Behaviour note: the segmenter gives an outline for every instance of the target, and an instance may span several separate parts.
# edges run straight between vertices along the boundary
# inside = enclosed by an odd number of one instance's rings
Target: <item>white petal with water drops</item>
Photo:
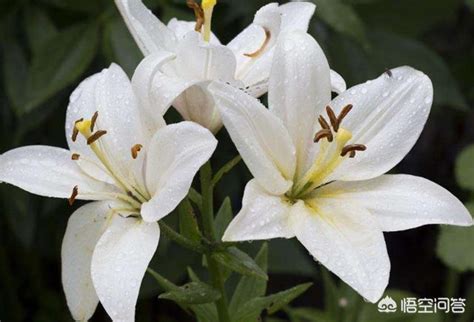
[[[199,169],[205,162],[209,160],[217,145],[217,141],[212,134],[206,129],[192,122],[182,122],[177,124],[171,125],[159,130],[151,141],[148,153],[148,158],[146,167],[146,175],[148,190],[152,194],[152,199],[148,202],[142,205],[141,213],[144,219],[151,222],[159,220],[170,213],[186,196],[191,186],[194,177]]]
[[[390,268],[390,264],[382,231],[378,228],[376,220],[370,213],[357,205],[340,203],[337,199],[318,199],[313,201],[315,208],[309,208],[303,201],[299,201],[291,210],[290,219],[295,235],[316,260],[320,262],[369,301],[374,303],[380,299],[388,283]]]
[[[223,121],[236,146],[250,170],[256,179],[268,192],[276,194],[283,194],[291,187],[296,165],[295,149],[289,133],[279,118],[274,115],[257,100],[236,89],[224,84],[214,83],[209,88],[216,98],[220,109]]]
[[[337,182],[322,188],[319,193],[331,195],[338,194],[338,199],[343,203],[357,203],[370,211],[375,217],[383,231],[396,231],[409,229],[430,224],[445,224],[461,226],[471,226],[473,222],[472,218],[465,206],[453,195],[446,189],[424,178],[407,175],[385,175],[372,180],[352,182]]]
[[[338,114],[347,104],[353,104],[353,108],[342,123],[342,127],[351,131],[353,135],[352,140],[347,144],[364,144],[368,148],[365,152],[358,154],[356,158],[347,160],[340,165],[328,180],[362,180],[377,177],[387,172],[400,162],[412,148],[418,139],[424,127],[430,111],[433,97],[433,89],[431,81],[425,74],[410,67],[401,67],[391,70],[391,74],[385,73],[376,79],[349,89],[334,100],[330,104]]]
[[[85,174],[75,162],[71,158],[71,153],[67,150],[55,147],[41,146],[27,146],[8,151],[0,156],[0,181],[11,184],[31,193],[46,197],[67,198],[71,196],[74,187],[78,186],[78,190],[79,194],[77,199],[93,200],[99,200],[104,199],[103,193],[113,193],[117,191],[114,186],[94,179]]]
[[[105,229],[107,214],[110,210],[108,202],[94,202],[81,207],[73,213],[69,219],[67,227],[62,244],[61,255],[62,277],[62,282],[68,306],[75,321],[85,321],[90,319],[94,312],[99,302],[92,280],[91,273],[91,266],[92,256],[95,246]]]
[[[91,269],[93,282],[101,303],[113,321],[131,322],[135,321],[135,308],[141,283],[147,268],[157,248],[160,234],[158,223],[147,223],[141,220],[133,218],[123,218],[115,215],[111,224],[98,242],[93,255]]]
[[[290,206],[281,196],[274,196],[267,193],[254,179],[247,184],[242,202],[243,204],[242,208],[228,227],[223,237],[223,241],[238,241],[261,240],[277,238],[290,238],[294,237],[293,232],[289,226],[288,221]]]

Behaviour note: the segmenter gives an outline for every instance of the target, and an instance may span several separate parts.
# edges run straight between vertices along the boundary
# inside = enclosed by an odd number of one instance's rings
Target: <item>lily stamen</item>
[[[131,154],[133,159],[137,159],[138,155],[138,153],[142,150],[143,146],[141,144],[138,144],[134,145],[131,149]]]
[[[316,143],[317,143],[322,139],[326,138],[329,142],[332,142],[333,140],[333,135],[331,130],[329,129],[323,129],[321,130],[315,134],[314,141]]]
[[[331,124],[335,132],[337,132],[339,128],[338,119],[333,110],[330,106],[327,106],[326,109],[327,114],[329,118]]]
[[[74,203],[77,197],[79,192],[78,187],[79,186],[75,186],[73,189],[71,196],[68,198],[68,202],[71,207]]]
[[[79,129],[77,127],[78,124],[82,122],[83,122],[84,119],[82,118],[76,121],[75,122],[73,127],[72,136],[72,140],[74,143],[77,139],[78,133],[79,135]]]
[[[101,130],[99,130],[91,135],[87,140],[87,144],[90,145],[92,144],[106,134],[107,134],[107,131]]]
[[[194,12],[196,20],[195,31],[200,33],[205,22],[204,12],[200,5],[195,2],[195,0],[187,0],[186,3],[188,7],[194,10]]]
[[[75,161],[79,160],[80,156],[79,154],[75,153],[73,155],[72,153],[71,159]]]
[[[348,104],[343,108],[341,112],[337,118],[337,129],[339,129],[339,128],[342,123],[342,122],[349,113],[352,110],[353,106],[352,104]],[[336,128],[335,130],[337,131]]]
[[[330,130],[330,126],[324,117],[325,116],[320,115],[318,119],[318,121],[322,129]]]
[[[91,120],[91,123],[90,128],[91,132],[94,132],[94,130],[98,116],[99,115],[97,111],[96,111],[93,116]]]
[[[265,50],[271,39],[271,33],[269,29],[264,28],[265,35],[265,39],[262,45],[259,49],[252,53],[247,53],[243,55],[251,58],[255,58],[260,56]]]
[[[344,157],[349,153],[351,158],[355,157],[356,153],[357,152],[362,151],[366,151],[367,147],[365,145],[359,144],[353,144],[344,147],[341,152],[341,156]]]

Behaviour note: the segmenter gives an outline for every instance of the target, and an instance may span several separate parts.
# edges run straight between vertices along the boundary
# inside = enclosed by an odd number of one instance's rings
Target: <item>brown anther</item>
[[[100,138],[107,133],[107,131],[99,130],[90,136],[87,140],[87,144],[90,145],[96,141]]]
[[[93,116],[91,120],[91,124],[90,128],[91,132],[94,132],[94,130],[98,116],[99,116],[98,112],[96,111]]]
[[[330,122],[334,130],[337,132],[338,130],[337,118],[334,112],[330,106],[327,106],[326,109],[326,111],[328,115]]]
[[[204,12],[201,6],[193,0],[187,0],[186,3],[188,7],[194,10],[194,12],[196,20],[195,31],[200,32],[205,22],[205,19]]]
[[[79,160],[80,156],[79,154],[75,153],[73,154],[72,155],[71,159],[75,161]]]
[[[252,53],[247,53],[243,55],[248,57],[252,58],[255,58],[261,55],[264,51],[269,43],[271,39],[271,33],[268,29],[264,28],[265,34],[265,39],[262,45],[259,49]]]
[[[69,205],[72,206],[74,203],[77,197],[79,192],[78,190],[78,186],[75,186],[73,189],[72,193],[69,199],[68,200]]]
[[[392,77],[393,75],[392,71],[390,69],[386,69],[385,72],[389,77]]]
[[[353,144],[344,147],[341,152],[341,156],[343,157],[347,155],[349,152],[351,158],[355,157],[355,153],[358,151],[364,151],[368,148],[364,145],[360,144]]]
[[[77,139],[77,137],[79,133],[79,131],[76,126],[77,124],[83,121],[83,118],[80,119],[76,121],[75,122],[73,127],[72,136],[72,140],[74,143]]]
[[[131,154],[133,159],[137,159],[138,155],[138,154],[141,150],[144,147],[140,144],[138,144],[134,145],[131,149]]]
[[[341,112],[337,118],[337,126],[338,130],[339,128],[342,123],[342,122],[344,119],[349,113],[352,110],[353,106],[352,104],[348,104],[343,108]]]
[[[330,130],[330,127],[328,123],[325,118],[321,115],[320,115],[318,119],[318,121],[322,129]]]
[[[325,138],[330,142],[334,141],[333,140],[333,135],[330,129],[323,129],[321,130],[315,134],[314,141],[316,143],[318,143],[321,139]]]
[[[355,151],[351,151],[349,155],[350,158],[355,158],[356,154],[356,152]]]

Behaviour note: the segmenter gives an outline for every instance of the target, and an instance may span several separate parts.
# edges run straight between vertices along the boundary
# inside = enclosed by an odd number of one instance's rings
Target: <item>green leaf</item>
[[[330,272],[325,268],[321,266],[321,273],[323,281],[324,289],[324,301],[326,310],[329,315],[335,317],[339,317],[340,311],[338,305],[339,296],[338,295],[339,291],[334,281],[331,276]]]
[[[223,237],[225,231],[231,221],[233,217],[233,213],[232,208],[231,201],[229,197],[226,197],[218,211],[216,216],[215,219],[215,227],[217,236],[219,240]]]
[[[372,29],[384,29],[407,35],[412,37],[416,37],[430,30],[435,26],[441,23],[453,21],[457,18],[458,12],[463,0],[419,0],[415,1],[411,0],[386,0],[384,1],[375,1],[371,4],[365,4],[361,5],[358,11],[364,22]]]
[[[216,261],[233,271],[239,273],[243,275],[253,276],[261,279],[268,280],[268,276],[267,275],[250,256],[235,247],[230,247],[225,250],[214,253],[212,256]]]
[[[43,2],[51,6],[61,9],[86,13],[92,13],[100,11],[101,7],[101,1],[95,0],[83,0],[79,1],[75,0],[40,0]]]
[[[98,33],[97,25],[79,25],[70,28],[62,32],[44,43],[34,56],[31,66],[28,84],[28,101],[19,113],[26,113],[43,103],[65,87],[71,84],[84,73],[94,57],[97,49]]]
[[[26,33],[27,37],[31,50],[35,53],[39,51],[45,42],[58,35],[57,29],[47,14],[44,10],[38,7],[34,6],[27,6],[25,12],[24,17]]]
[[[310,308],[298,308],[294,309],[290,309],[289,314],[291,322],[336,322],[331,316],[326,313],[316,309]]]
[[[269,272],[277,274],[294,274],[302,276],[313,276],[316,272],[316,266],[312,258],[308,254],[297,240],[276,239],[269,242]]]
[[[474,244],[474,226],[468,227],[441,226],[440,234],[438,239],[436,252],[438,257],[447,265],[452,268],[461,272],[469,270],[474,270],[474,257],[469,252],[472,254],[472,247]],[[474,201],[466,204],[466,206],[472,215],[474,212]]]
[[[357,13],[352,7],[351,5],[344,3],[340,0],[312,0],[317,6],[316,15],[336,31],[346,35],[355,40],[365,47],[369,46],[366,35],[365,27],[363,22]]]
[[[171,300],[178,303],[185,305],[196,304],[204,304],[214,302],[220,298],[221,296],[220,292],[209,285],[202,282],[193,282],[186,284],[179,288],[160,295],[159,298]]]
[[[233,322],[253,322],[258,320],[263,310],[267,309],[269,314],[272,314],[278,311],[284,307],[307,290],[313,283],[307,283],[299,285],[287,290],[271,295],[264,297],[258,297],[253,299],[249,301],[242,307],[238,311],[235,315]]]
[[[227,163],[220,169],[219,170],[213,178],[211,184],[211,185],[215,186],[218,182],[219,183],[223,176],[232,170],[235,166],[239,164],[242,159],[240,155],[231,160]]]
[[[471,11],[474,11],[474,0],[465,0],[466,5],[470,8]]]
[[[419,41],[407,38],[386,32],[372,32],[369,38],[373,44],[373,54],[372,58],[377,70],[381,74],[383,70],[404,65],[408,65],[422,71],[430,77],[433,83],[435,96],[434,103],[440,105],[446,105],[460,109],[466,109],[467,105],[463,96],[459,89],[457,84],[448,67],[441,57]]]
[[[200,241],[201,235],[195,213],[191,204],[187,198],[182,201],[178,207],[179,221],[180,233],[187,238],[196,241]]]
[[[24,51],[15,40],[9,41],[4,47],[3,72],[3,76],[6,92],[11,102],[16,113],[18,114],[21,108],[25,104],[26,87],[29,71],[29,65]]]
[[[242,276],[239,282],[236,287],[229,306],[229,310],[231,315],[235,314],[238,310],[240,308],[244,306],[246,302],[256,297],[260,297],[265,295],[267,286],[267,281],[257,278],[249,276]],[[268,244],[264,243],[255,258],[255,261],[260,268],[266,273],[268,266]]]
[[[107,22],[104,29],[103,44],[104,51],[110,62],[116,62],[126,71],[129,76],[132,76],[136,68],[143,57],[143,56],[131,35],[122,19],[117,17],[108,21]]]
[[[456,161],[455,170],[456,178],[459,185],[464,188],[469,190],[474,191],[474,145],[470,145],[461,152]]]

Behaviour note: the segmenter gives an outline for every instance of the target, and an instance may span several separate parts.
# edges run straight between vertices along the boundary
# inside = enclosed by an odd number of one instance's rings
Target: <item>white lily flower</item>
[[[194,7],[198,14],[198,23],[182,21],[173,18],[167,26],[154,16],[143,4],[141,0],[115,0],[118,7],[132,35],[146,57],[139,66],[133,78],[136,87],[149,88],[148,103],[144,105],[150,109],[150,114],[157,113],[164,115],[171,105],[177,109],[184,119],[197,122],[215,133],[222,127],[222,122],[214,101],[207,88],[210,81],[217,80],[229,83],[257,98],[267,92],[268,82],[275,44],[282,33],[297,30],[306,31],[315,9],[314,4],[306,2],[290,3],[279,6],[276,2],[263,7],[257,12],[253,23],[237,36],[226,46],[222,45],[216,36],[210,33],[212,14],[216,1],[202,0],[202,7],[194,2]],[[333,73],[335,91],[345,91],[345,82],[337,73]]]
[[[85,80],[72,95],[67,112],[66,132],[70,150],[45,146],[30,146],[11,150],[0,156],[0,181],[15,185],[29,192],[46,197],[68,198],[71,204],[77,199],[96,201],[79,208],[70,218],[62,246],[62,280],[69,308],[74,319],[80,321],[88,320],[94,312],[99,300],[114,321],[133,321],[141,281],[158,244],[160,231],[157,221],[170,213],[187,194],[196,172],[211,156],[217,143],[211,132],[195,123],[187,122],[168,126],[162,121],[155,134],[142,125],[140,109],[129,79],[120,67],[113,65],[109,68]]]
[[[246,185],[242,209],[229,226],[223,237],[224,241],[238,241],[296,237],[316,259],[372,303],[377,301],[382,295],[388,283],[390,267],[383,232],[403,230],[429,224],[472,225],[472,218],[461,202],[445,189],[425,179],[407,175],[383,175],[403,159],[416,142],[426,122],[432,102],[433,92],[431,81],[426,75],[409,67],[396,68],[373,80],[349,89],[331,101],[330,70],[324,53],[313,38],[301,32],[296,32],[281,39],[277,46],[269,86],[269,109],[253,98],[222,83],[211,84],[210,89],[218,101],[224,123],[247,165],[255,178]],[[329,118],[322,116],[329,101]]]

